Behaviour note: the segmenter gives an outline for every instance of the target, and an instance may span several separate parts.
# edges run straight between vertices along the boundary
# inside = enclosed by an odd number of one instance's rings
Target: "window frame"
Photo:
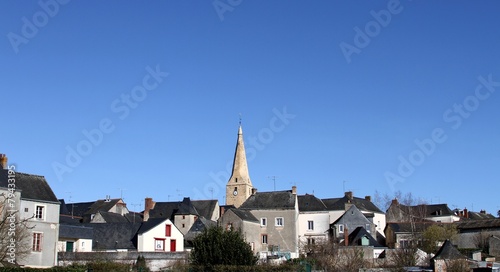
[[[267,226],[267,217],[262,217],[260,221],[260,225],[263,227]]]
[[[314,229],[314,221],[312,220],[308,220],[307,225],[308,223],[307,228],[308,231],[313,231]]]
[[[278,227],[284,227],[284,218],[282,217],[276,217],[275,220],[275,226]]]
[[[41,232],[33,232],[32,239],[32,251],[35,252],[42,252],[43,246],[42,248],[43,242],[43,233]]]
[[[262,234],[261,237],[261,243],[264,244],[268,244],[268,235],[266,234]]]
[[[165,243],[166,239],[164,238],[154,238],[154,251],[164,252],[165,250]],[[161,248],[157,247],[157,245],[161,245]]]
[[[172,233],[172,225],[170,224],[166,224],[165,227],[165,236],[167,237],[171,237]]]
[[[46,206],[44,205],[37,205],[39,204],[35,205],[35,209],[34,218],[36,220],[45,220],[46,210]],[[39,211],[40,208],[40,213]]]
[[[339,224],[338,227],[338,231],[339,233],[343,233],[344,231],[344,225],[343,224]]]

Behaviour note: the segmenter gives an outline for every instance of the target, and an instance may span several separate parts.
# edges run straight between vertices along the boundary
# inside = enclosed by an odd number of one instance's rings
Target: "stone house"
[[[431,221],[445,223],[452,223],[460,220],[460,217],[456,214],[445,204],[430,204],[410,205],[406,205],[402,204],[396,199],[394,199],[388,209],[386,213],[386,222],[408,222]]]
[[[298,198],[299,215],[298,220],[298,233],[300,246],[307,244],[314,244],[317,240],[328,239],[328,233],[330,226],[330,215],[328,209],[321,199],[318,198],[313,195],[306,194],[304,195],[299,195]]]
[[[266,226],[261,226],[260,221],[249,211],[240,209],[232,208],[226,211],[225,211],[219,221],[219,225],[226,230],[235,230],[240,231],[244,238],[247,243],[249,243],[254,253],[258,253],[263,250],[260,246],[262,237],[261,236],[261,228]]]
[[[0,186],[4,192],[10,188],[20,193],[19,198],[19,202],[15,203],[15,208],[17,212],[19,220],[28,220],[29,230],[31,238],[31,252],[23,259],[15,259],[19,264],[31,267],[51,267],[57,264],[57,245],[59,233],[59,202],[45,178],[42,176],[16,172],[14,166],[8,166],[6,156],[2,154],[0,156]],[[9,184],[15,184],[11,187]]]
[[[330,235],[333,240],[337,242],[342,242],[346,245],[348,245],[348,235],[352,233],[356,229],[359,227],[364,228],[369,235],[376,234],[376,225],[372,221],[368,220],[362,212],[355,205],[351,205],[347,211],[334,222],[330,224]]]

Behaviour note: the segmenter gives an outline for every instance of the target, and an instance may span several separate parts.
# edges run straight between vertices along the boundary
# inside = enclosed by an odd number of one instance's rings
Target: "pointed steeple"
[[[240,123],[236,147],[233,163],[233,167],[231,176],[226,186],[226,205],[233,205],[237,208],[243,204],[250,196],[252,193],[253,186],[250,178],[247,163],[246,155],[243,138],[242,128]]]
[[[233,163],[233,167],[231,176],[228,183],[242,183],[247,184],[251,186],[252,185],[249,174],[244,143],[241,122],[238,131],[238,135],[235,153]]]

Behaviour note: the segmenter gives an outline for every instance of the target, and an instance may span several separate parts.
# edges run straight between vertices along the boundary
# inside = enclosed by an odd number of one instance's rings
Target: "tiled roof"
[[[138,234],[142,234],[147,232],[160,224],[167,220],[168,219],[162,218],[156,218],[154,219],[150,219],[147,221],[142,223],[142,224],[138,231]]]
[[[46,180],[43,176],[28,174],[19,172],[15,172],[15,182],[16,190],[20,191],[22,199],[56,203],[59,204],[59,202]],[[0,187],[8,188],[8,170],[4,169],[0,169]]]
[[[257,192],[249,197],[240,207],[240,209],[256,210],[261,209],[276,209],[280,210],[287,209],[294,209],[296,202],[296,195],[290,190],[285,191],[263,192]]]
[[[394,233],[403,233],[422,232],[426,230],[426,229],[432,225],[436,224],[436,222],[429,221],[427,222],[412,222],[414,223],[407,222],[409,223],[403,222],[387,222],[386,228],[391,228]]]
[[[189,197],[185,197],[181,203],[180,204],[176,212],[175,211],[175,215],[199,215],[197,210],[196,209],[193,205]]]
[[[94,202],[88,209],[85,213],[86,214],[95,214],[100,211],[104,211],[107,212],[116,205],[118,204],[118,202],[122,199],[116,199],[102,200],[102,199]]]
[[[106,223],[127,223],[129,222],[127,218],[124,216],[120,214],[116,213],[103,211],[99,211],[98,214],[100,214]]]
[[[202,216],[198,218],[197,219],[183,238],[187,241],[193,241],[195,237],[209,227],[217,226],[217,222],[207,219]]]
[[[323,201],[313,195],[305,194],[307,195],[299,195],[298,197],[298,201],[299,211],[303,212],[312,211],[328,211],[327,207]]]

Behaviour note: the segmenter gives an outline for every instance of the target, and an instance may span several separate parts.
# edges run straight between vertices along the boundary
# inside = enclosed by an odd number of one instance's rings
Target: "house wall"
[[[303,244],[307,244],[307,238],[322,239],[328,239],[329,221],[330,217],[329,212],[325,212],[300,212],[298,218],[298,233],[301,245]],[[313,221],[313,229],[310,231],[308,221]]]
[[[175,225],[181,232],[184,236],[187,233],[197,219],[197,216],[193,215],[175,215],[174,218]]]
[[[42,233],[41,251],[37,252],[33,251],[24,260],[20,260],[19,263],[31,267],[51,267],[56,265],[57,261],[57,246],[59,235],[59,208],[60,204],[43,202],[21,199],[20,212],[21,218],[30,218],[31,233]],[[36,206],[44,206],[44,218],[40,219],[32,218],[35,213]]]
[[[294,257],[298,256],[298,209],[291,210],[252,210],[251,212],[259,221],[263,218],[267,218],[267,225],[260,228],[260,235],[267,235],[268,239],[268,244],[263,244],[261,238],[256,245],[256,250],[259,252],[268,250],[271,245],[279,246],[280,252],[289,252]],[[284,222],[284,226],[276,226],[275,222],[277,217],[282,217]]]
[[[373,222],[376,226],[376,231],[377,231],[385,237],[384,230],[386,226],[386,218],[385,214],[381,213],[374,213]],[[375,234],[373,234],[371,235],[375,237]]]
[[[165,239],[164,247],[164,251],[169,252],[171,251],[170,246],[171,239],[176,241],[176,252],[184,251],[184,236],[176,226],[168,219],[163,222],[159,224],[155,227],[144,233],[138,235],[138,241],[137,246],[139,252],[155,252],[155,238]],[[166,236],[166,224],[173,226],[171,228],[171,236],[169,237]]]
[[[338,219],[344,214],[345,210],[337,210],[335,211],[329,211],[330,222],[329,222],[330,224],[334,222]]]
[[[227,229],[229,225],[235,230],[241,231],[243,237],[247,243],[249,243],[254,253],[259,252],[260,246],[256,246],[261,244],[260,223],[247,221],[243,221],[240,217],[236,216],[230,209],[229,211],[225,212],[220,221],[220,226],[225,229]]]
[[[60,238],[60,241],[58,241],[57,250],[59,252],[66,252],[67,241],[68,242],[73,242],[74,244],[74,248],[73,252],[91,252],[92,250],[92,240],[90,239],[68,239]]]
[[[448,223],[452,223],[460,220],[461,219],[457,216],[449,215],[451,216],[438,216],[428,217],[425,219],[430,220],[436,222]]]
[[[489,238],[489,254],[493,256],[498,257],[500,256],[500,238],[497,236],[493,236]]]

